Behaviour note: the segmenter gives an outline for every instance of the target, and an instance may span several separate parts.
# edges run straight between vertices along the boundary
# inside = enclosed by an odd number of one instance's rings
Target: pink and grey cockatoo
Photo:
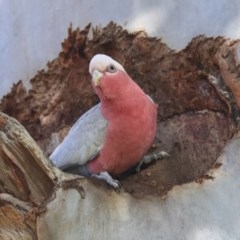
[[[110,57],[102,54],[97,54],[90,60],[89,71],[92,77],[92,85],[101,102],[92,108],[80,117],[70,130],[68,134],[63,141],[49,157],[58,168],[82,175],[95,177],[99,179],[103,179],[114,188],[119,188],[119,182],[113,179],[109,174],[113,175],[117,175],[124,172],[133,166],[143,161],[148,162],[152,157],[144,157],[153,142],[156,133],[157,123],[157,106],[149,96],[145,94],[141,88],[132,80],[121,65]],[[159,156],[152,158],[154,159],[165,155],[165,152],[160,152]]]

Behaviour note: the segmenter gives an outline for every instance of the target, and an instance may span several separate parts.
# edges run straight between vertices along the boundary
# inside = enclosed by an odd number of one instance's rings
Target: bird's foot
[[[167,152],[163,151],[159,151],[159,152],[149,154],[144,156],[138,164],[136,168],[136,172],[142,171],[141,170],[142,165],[151,163],[153,161],[158,160],[162,160],[169,157],[169,154]]]
[[[87,177],[92,177],[96,178],[100,180],[104,180],[106,182],[112,187],[116,190],[119,191],[120,191],[121,186],[119,181],[114,179],[105,171],[98,174],[94,174],[90,173],[86,165],[77,165],[70,168],[63,170],[66,172],[74,174],[81,175]]]
[[[106,172],[101,172],[98,174],[91,174],[91,178],[92,177],[102,180],[106,181],[109,185],[115,189],[115,190],[120,191],[121,186],[119,181],[112,178],[108,173],[109,172],[104,171]]]

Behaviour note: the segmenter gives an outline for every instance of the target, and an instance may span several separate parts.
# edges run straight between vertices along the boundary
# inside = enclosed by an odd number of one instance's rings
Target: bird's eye
[[[113,73],[117,71],[116,67],[112,64],[110,64],[108,65],[106,70],[111,73]]]

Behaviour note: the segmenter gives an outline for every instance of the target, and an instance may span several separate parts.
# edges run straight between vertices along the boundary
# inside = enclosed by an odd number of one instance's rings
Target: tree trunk
[[[20,82],[14,86],[12,92],[3,99],[0,105],[0,109],[19,120],[24,126],[4,113],[0,114],[0,239],[34,239],[43,240],[64,239],[68,240],[87,239],[240,239],[239,224],[240,216],[236,209],[240,209],[239,176],[240,166],[239,162],[240,148],[239,138],[235,138],[225,149],[225,144],[239,132],[240,81],[239,58],[239,41],[220,38],[209,38],[202,36],[195,38],[186,48],[179,52],[173,51],[158,39],[147,37],[145,33],[129,33],[111,22],[106,28],[93,30],[93,38],[88,40],[89,25],[82,31],[69,29],[69,37],[62,43],[63,49],[58,58],[47,64],[49,69],[40,71],[32,80],[32,88],[28,93]],[[109,54],[123,64],[128,73],[159,104],[158,119],[158,130],[156,138],[155,147],[169,152],[171,158],[162,162],[157,162],[139,173],[133,175],[119,176],[123,188],[120,194],[115,192],[103,182],[63,173],[54,167],[46,157],[56,147],[79,116],[98,101],[91,88],[88,70],[89,58],[99,52]],[[36,141],[31,138],[28,131]]]

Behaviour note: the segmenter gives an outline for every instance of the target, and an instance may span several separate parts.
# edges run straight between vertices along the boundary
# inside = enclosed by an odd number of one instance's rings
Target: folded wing
[[[97,156],[104,143],[107,125],[107,120],[103,116],[100,109],[100,104],[98,104],[92,108],[80,117],[70,130],[69,132],[63,141],[54,151],[50,157],[51,160],[58,168],[65,169],[75,165],[83,165]]]

